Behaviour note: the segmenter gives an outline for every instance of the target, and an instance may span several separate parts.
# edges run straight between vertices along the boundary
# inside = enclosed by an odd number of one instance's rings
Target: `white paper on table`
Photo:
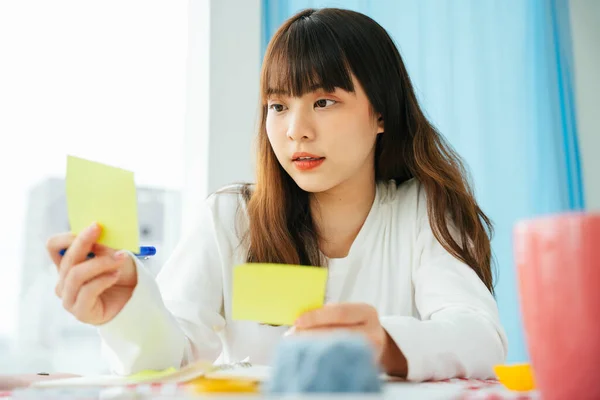
[[[123,386],[131,384],[131,382],[127,377],[112,375],[98,375],[94,376],[88,376],[68,378],[52,380],[46,380],[33,383],[30,387],[39,388],[77,387],[93,387],[116,386]]]
[[[260,382],[264,382],[268,380],[270,376],[271,367],[260,365],[248,365],[250,364],[236,365],[214,366],[203,362],[199,362],[188,365],[167,376],[156,379],[140,380],[132,380],[129,376],[106,375],[78,377],[62,379],[40,381],[31,385],[31,387],[42,388],[73,387],[101,387],[120,386],[155,383],[184,383],[203,376],[214,379],[237,379],[250,380]]]
[[[230,379],[249,380],[259,382],[264,382],[268,381],[271,375],[271,367],[262,365],[254,365],[247,367],[241,367],[237,366],[233,368],[220,370],[206,374],[206,378],[217,379]]]

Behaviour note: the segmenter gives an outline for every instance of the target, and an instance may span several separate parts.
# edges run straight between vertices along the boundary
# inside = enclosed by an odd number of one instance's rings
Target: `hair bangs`
[[[319,21],[317,14],[306,17],[302,17],[292,22],[288,27],[284,27],[276,33],[267,52],[263,68],[262,79],[262,90],[263,102],[267,101],[268,97],[275,94],[281,94],[293,97],[299,97],[307,93],[320,89],[331,92],[338,88],[350,92],[354,92],[351,70],[345,54],[335,37],[325,24]]]

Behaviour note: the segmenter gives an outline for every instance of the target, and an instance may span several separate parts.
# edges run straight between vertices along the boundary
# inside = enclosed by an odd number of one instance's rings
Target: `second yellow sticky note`
[[[164,370],[144,370],[137,373],[129,376],[128,379],[132,382],[142,382],[147,381],[158,380],[162,378],[168,377],[172,375],[178,371],[175,367],[171,367]]]
[[[232,306],[233,320],[246,320],[275,325],[293,325],[296,319],[304,312],[322,307],[325,299],[327,276],[327,269],[315,267],[271,264],[245,264],[235,268],[233,274],[233,293]]]

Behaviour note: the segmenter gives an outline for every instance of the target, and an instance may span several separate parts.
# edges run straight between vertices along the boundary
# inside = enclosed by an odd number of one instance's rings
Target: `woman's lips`
[[[325,157],[314,157],[316,158],[308,157],[302,157],[292,160],[296,168],[301,171],[306,171],[315,169],[319,167],[325,161]]]

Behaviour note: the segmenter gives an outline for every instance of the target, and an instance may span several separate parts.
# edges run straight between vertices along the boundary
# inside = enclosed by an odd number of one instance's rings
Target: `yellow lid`
[[[528,391],[536,389],[532,370],[529,364],[515,364],[511,365],[497,365],[493,367],[499,381],[508,389],[516,391]]]
[[[238,380],[234,379],[224,379],[212,378],[210,379],[201,377],[187,383],[186,386],[195,392],[203,393],[208,392],[212,393],[216,392],[223,393],[259,393],[259,386],[257,382],[241,379]]]

